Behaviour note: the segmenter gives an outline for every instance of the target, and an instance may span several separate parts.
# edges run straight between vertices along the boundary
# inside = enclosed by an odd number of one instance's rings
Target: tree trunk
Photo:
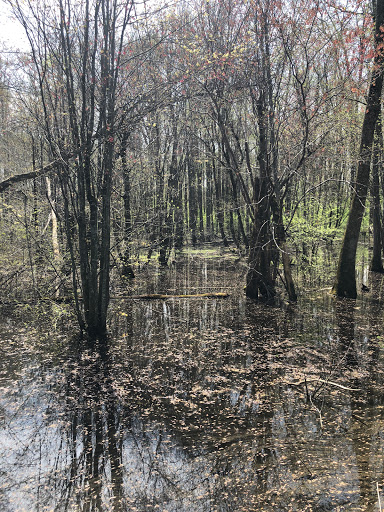
[[[357,249],[362,220],[364,214],[369,182],[370,167],[375,128],[381,107],[381,97],[383,81],[383,37],[382,26],[384,22],[384,0],[377,0],[376,7],[375,44],[375,54],[372,75],[368,93],[366,109],[362,128],[359,155],[359,161],[350,210],[339,259],[336,279],[333,289],[334,293],[340,297],[357,298],[355,269]]]
[[[225,247],[229,246],[228,240],[225,232],[224,225],[224,215],[223,206],[222,191],[220,185],[220,180],[218,175],[219,171],[216,164],[215,158],[214,143],[212,146],[212,156],[213,154],[212,163],[212,171],[214,184],[215,194],[215,204],[216,216],[219,229],[222,240]]]
[[[55,262],[59,262],[61,258],[60,251],[58,236],[58,226],[55,205],[54,201],[52,197],[51,186],[51,182],[49,177],[46,177],[47,197],[50,204],[51,210],[51,214],[52,232],[51,236],[53,253]]]
[[[126,131],[123,136],[121,146],[120,154],[122,163],[123,185],[124,218],[123,238],[124,242],[124,251],[122,257],[122,276],[128,278],[134,278],[135,276],[131,263],[131,250],[132,228],[132,220],[130,198],[131,193],[130,186],[130,170],[127,161],[127,152],[129,133]]]
[[[201,163],[197,163],[197,165],[195,168],[196,172],[197,184],[197,195],[198,215],[199,223],[198,221],[199,241],[201,242],[205,242],[204,217],[203,193],[203,169]]]
[[[380,156],[382,148],[381,117],[379,118],[376,124],[376,133],[373,157],[372,173],[373,173],[371,190],[372,192],[372,209],[373,231],[373,251],[370,267],[370,271],[382,273],[384,272],[382,261],[382,227],[380,201],[380,187],[379,178]]]
[[[178,158],[179,146],[178,119],[175,114],[174,109],[171,110],[172,123],[172,153],[169,168],[169,172],[167,192],[168,211],[166,219],[166,229],[168,233],[168,257],[173,247],[180,249],[183,244],[183,219],[182,196],[182,187],[181,172],[183,168],[183,162]]]
[[[208,161],[206,165],[206,235],[207,241],[211,241],[213,234],[213,204],[212,200],[213,196],[212,177],[212,166],[211,161]]]
[[[269,185],[269,175],[270,169],[267,161],[268,155],[268,130],[267,109],[266,100],[264,92],[260,92],[260,96],[256,101],[256,108],[259,130],[259,153],[258,158],[260,170],[260,176],[254,178],[254,216],[248,263],[248,271],[246,281],[246,293],[249,298],[257,299],[260,293],[264,299],[269,299],[275,296],[276,292],[275,287],[275,282],[272,277],[271,268],[271,251],[270,247],[273,242],[273,237],[271,231],[271,218],[270,199],[271,191]]]
[[[195,247],[197,243],[197,211],[196,207],[197,205],[196,182],[196,172],[195,168],[196,148],[191,146],[188,151],[187,159],[188,181],[188,203],[189,225],[189,230],[191,234],[191,238],[192,246]],[[197,142],[193,139],[192,144]]]
[[[269,226],[270,225],[269,200],[266,183],[266,179],[256,177],[254,191],[255,200],[254,219],[253,223],[250,249],[248,261],[248,270],[246,280],[246,294],[249,298],[258,299],[260,294],[263,299],[270,299],[276,295],[275,284],[272,278],[271,269],[270,250],[269,246],[272,241],[270,237]]]

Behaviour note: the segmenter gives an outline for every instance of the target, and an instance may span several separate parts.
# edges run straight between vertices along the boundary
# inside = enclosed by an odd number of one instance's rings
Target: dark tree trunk
[[[376,124],[376,134],[373,155],[372,174],[373,172],[371,190],[372,194],[372,213],[373,235],[373,249],[370,270],[374,272],[384,273],[382,261],[382,227],[381,216],[380,193],[379,172],[380,174],[380,159],[382,148],[382,140],[381,115]]]
[[[195,148],[189,148],[187,159],[188,181],[188,202],[189,224],[189,228],[191,235],[191,241],[193,246],[195,247],[197,243],[197,236],[196,232],[197,228],[197,204],[196,183],[195,160]]]
[[[172,108],[172,123],[173,127],[172,134],[173,143],[172,148],[172,153],[169,171],[168,186],[168,205],[167,228],[169,232],[169,252],[173,247],[177,248],[181,248],[183,244],[183,218],[181,173],[183,166],[183,162],[178,156],[179,145],[178,120]]]
[[[127,131],[123,136],[121,145],[120,154],[122,163],[123,185],[124,218],[123,238],[124,244],[124,251],[122,255],[122,276],[126,278],[134,278],[135,276],[132,266],[131,261],[132,224],[132,220],[130,198],[131,194],[130,177],[130,170],[127,161],[127,154],[129,134]]]
[[[235,229],[234,220],[233,209],[230,209],[229,214],[229,227],[232,238],[236,246],[240,251],[240,243],[238,238],[237,233]]]
[[[269,194],[265,178],[256,177],[255,180],[254,192],[255,200],[254,219],[252,228],[251,241],[248,262],[248,269],[246,281],[246,294],[249,298],[256,299],[260,296],[264,299],[270,299],[276,295],[274,279],[272,279],[270,245],[272,241],[270,235],[269,227],[270,223],[269,198]]]
[[[220,187],[221,182],[218,175],[219,171],[216,164],[215,157],[212,157],[212,171],[214,183],[215,193],[215,208],[217,221],[220,233],[224,246],[227,247],[229,246],[228,240],[225,232],[224,225],[224,219],[223,202],[221,186]],[[212,152],[213,156],[215,153],[214,146],[213,144]]]
[[[211,241],[213,233],[213,204],[212,200],[213,196],[212,177],[212,166],[211,161],[208,161],[206,167],[206,229],[207,233],[206,234],[207,241]]]
[[[260,295],[265,299],[269,299],[275,296],[276,292],[275,287],[275,282],[272,276],[271,267],[271,244],[274,243],[271,231],[271,218],[270,199],[271,191],[269,185],[269,166],[267,161],[268,155],[268,121],[266,117],[267,110],[265,94],[262,91],[255,105],[257,114],[259,130],[259,153],[258,157],[260,172],[260,176],[254,179],[254,216],[251,241],[248,262],[248,269],[246,281],[246,293],[249,298],[257,299]]]
[[[203,193],[203,171],[202,164],[198,163],[196,167],[197,189],[198,216],[199,235],[198,238],[200,242],[205,242],[204,216]]]
[[[334,293],[340,297],[357,298],[355,269],[357,248],[362,220],[364,214],[369,182],[370,167],[376,122],[379,116],[381,107],[381,97],[383,81],[383,36],[382,27],[384,23],[384,0],[377,0],[376,5],[375,50],[374,65],[368,94],[365,114],[362,128],[359,155],[359,161],[350,210],[339,259],[336,279],[333,289]]]

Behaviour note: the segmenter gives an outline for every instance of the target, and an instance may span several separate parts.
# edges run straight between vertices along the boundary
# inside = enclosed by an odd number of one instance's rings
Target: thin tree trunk
[[[50,204],[51,210],[51,214],[52,232],[51,236],[52,242],[52,248],[55,261],[56,262],[60,261],[61,257],[58,236],[58,227],[57,218],[54,201],[52,197],[51,186],[51,182],[49,177],[46,177],[47,197]]]
[[[192,246],[195,247],[197,243],[197,236],[196,232],[197,226],[197,215],[196,206],[197,202],[196,197],[196,183],[195,160],[195,147],[190,147],[187,158],[188,180],[188,206],[189,226],[189,230],[191,234],[191,238]],[[194,140],[192,144],[195,142]]]
[[[212,158],[212,171],[214,183],[215,193],[215,204],[216,216],[219,229],[222,240],[225,247],[228,247],[229,245],[224,226],[224,215],[223,206],[222,191],[220,186],[220,182],[218,174],[219,170],[216,164],[215,158]],[[215,152],[214,144],[212,150],[213,156]]]
[[[212,177],[212,165],[209,160],[206,165],[206,221],[207,241],[211,241],[213,234],[213,204],[212,200],[213,196]]]
[[[131,250],[132,228],[132,220],[130,198],[131,193],[130,178],[130,170],[127,161],[127,150],[129,134],[126,130],[123,136],[121,146],[120,154],[122,163],[123,185],[124,216],[124,226],[123,233],[124,245],[124,251],[122,255],[122,276],[128,278],[134,278],[135,276],[131,263]]]
[[[202,164],[199,162],[196,168],[197,174],[197,198],[199,218],[199,238],[200,242],[205,242],[204,218],[203,192],[203,171]]]
[[[49,177],[46,177],[47,198],[50,205],[51,210],[50,214],[52,229],[51,234],[52,248],[55,267],[59,268],[62,260],[61,256],[60,249],[58,234],[58,224],[55,205],[55,202],[52,196],[51,185],[51,181]],[[60,294],[60,290],[61,280],[57,274],[55,281],[55,295],[57,299]]]

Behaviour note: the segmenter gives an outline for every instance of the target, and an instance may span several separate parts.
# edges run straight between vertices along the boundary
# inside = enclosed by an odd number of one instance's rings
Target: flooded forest
[[[381,512],[384,508],[384,394],[383,143],[381,101],[384,71],[384,0],[179,0],[170,3],[152,0],[0,0],[0,512]]]

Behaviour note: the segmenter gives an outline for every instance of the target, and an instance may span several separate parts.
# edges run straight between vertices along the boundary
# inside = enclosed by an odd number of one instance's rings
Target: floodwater
[[[380,277],[370,276],[372,291],[355,301],[336,300],[328,294],[330,272],[303,282],[299,304],[271,306],[246,301],[243,292],[245,267],[232,256],[203,257],[191,252],[167,269],[155,273],[145,269],[138,273],[134,287],[124,293],[197,293],[229,291],[231,297],[154,300],[118,299],[119,290],[113,290],[110,339],[102,345],[90,347],[62,332],[65,316],[58,308],[51,319],[27,326],[4,313],[0,318],[0,508],[1,512],[94,511],[134,512],[375,511],[384,507],[384,388],[383,357],[384,341],[383,302]]]

